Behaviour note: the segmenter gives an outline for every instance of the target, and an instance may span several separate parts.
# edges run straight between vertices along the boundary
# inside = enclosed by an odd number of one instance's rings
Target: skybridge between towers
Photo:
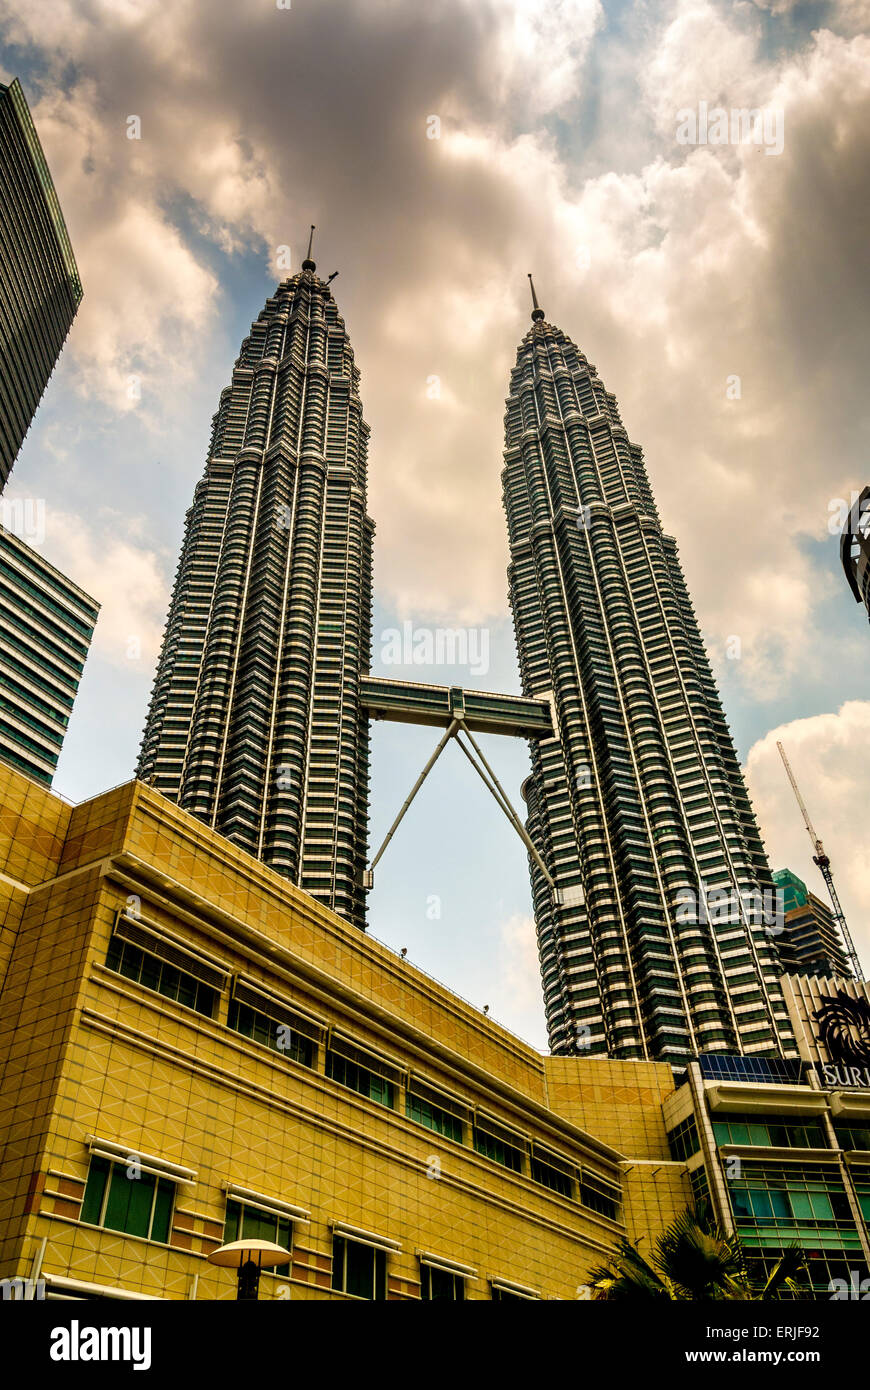
[[[462,718],[470,731],[524,738],[554,737],[555,733],[550,699],[538,699],[470,690],[459,687],[389,680],[368,676],[361,681],[360,692],[361,703],[371,719],[447,728],[453,718]]]
[[[448,743],[455,741],[472,765],[521,839],[548,883],[556,903],[564,904],[565,890],[558,888],[475,738],[474,733],[486,733],[530,739],[557,737],[553,706],[550,698],[533,698],[469,690],[459,687],[390,680],[369,676],[360,681],[360,700],[363,711],[371,719],[443,728],[445,732],[402,806],[380,848],[363,874],[363,887],[370,890],[374,884],[374,870],[423,783]],[[575,899],[580,890],[573,891]]]

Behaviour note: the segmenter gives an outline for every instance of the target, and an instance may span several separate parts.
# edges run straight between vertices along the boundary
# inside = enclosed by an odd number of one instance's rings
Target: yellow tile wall
[[[644,1229],[676,1210],[678,1181],[640,1161],[668,1160],[661,1106],[673,1086],[668,1066],[592,1059],[541,1058],[533,1049],[140,783],[130,783],[71,811],[11,771],[0,767],[0,804],[11,808],[4,853],[30,891],[6,902],[11,950],[0,1007],[0,1274],[26,1272],[43,1238],[47,1239],[44,1272],[170,1298],[205,1297],[233,1297],[233,1277],[204,1260],[222,1237],[226,1180],[310,1210],[311,1222],[295,1229],[293,1268],[264,1277],[263,1296],[329,1297],[330,1220],[344,1221],[401,1242],[402,1251],[389,1259],[391,1297],[416,1295],[421,1249],[473,1265],[479,1276],[468,1297],[488,1299],[491,1275],[536,1287],[544,1297],[574,1298],[590,1267],[605,1258],[622,1227],[336,1084],[317,1071],[293,1064],[227,1029],[225,997],[213,1022],[107,971],[104,963],[113,920],[134,893],[145,917],[373,1045],[582,1164],[615,1177],[620,1159],[639,1161],[626,1175],[626,1216]],[[178,1195],[173,1248],[83,1226],[76,1219],[88,1169],[90,1134],[196,1170],[196,1184]],[[39,851],[27,856],[29,834],[39,836]]]

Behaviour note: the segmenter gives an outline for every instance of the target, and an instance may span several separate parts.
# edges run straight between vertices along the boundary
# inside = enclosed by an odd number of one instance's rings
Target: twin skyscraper
[[[507,398],[503,484],[510,548],[509,583],[523,691],[503,729],[530,737],[532,770],[524,785],[533,894],[551,1050],[680,1062],[702,1053],[796,1055],[774,945],[774,885],[672,539],[663,533],[640,448],[629,441],[615,401],[582,353],[533,300],[532,325],[519,347]],[[373,522],[367,511],[367,437],[351,343],[328,283],[318,277],[310,252],[299,272],[278,286],[246,338],[215,416],[206,467],[190,508],[137,773],[189,811],[361,928],[365,922],[370,718],[387,708],[390,684],[371,677]],[[436,724],[439,686],[402,688],[408,719]],[[443,725],[476,698],[445,689]],[[551,713],[531,731],[542,703]],[[403,717],[396,687],[392,717]]]

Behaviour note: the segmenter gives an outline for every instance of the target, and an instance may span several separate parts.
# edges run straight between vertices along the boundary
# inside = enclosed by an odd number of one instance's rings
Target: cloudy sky
[[[5,496],[45,499],[44,553],[104,604],[55,786],[76,801],[129,778],[135,760],[186,509],[204,462],[211,417],[245,332],[277,280],[283,247],[298,265],[312,221],[320,272],[340,271],[334,288],[355,348],[372,435],[369,509],[376,522],[375,668],[387,674],[519,689],[506,595],[506,542],[500,491],[503,403],[516,346],[528,326],[527,271],[533,270],[546,314],[580,344],[618,399],[631,438],[643,445],[665,527],[675,534],[774,868],[787,864],[823,892],[775,747],[783,738],[833,861],[852,930],[870,965],[870,855],[866,834],[866,752],[870,738],[870,632],[838,566],[839,502],[870,480],[867,330],[870,318],[870,1],[438,0],[240,0],[232,6],[185,0],[0,0],[0,78],[21,78],[58,189],[85,287],[84,303]],[[457,749],[448,750],[383,859],[371,901],[371,930],[537,1045],[545,1042],[524,851]],[[402,621],[479,626],[490,634],[489,672],[382,666],[382,633]],[[436,739],[431,731],[378,726],[374,736],[372,842],[378,844]],[[758,143],[685,143],[685,111],[761,107],[769,116]],[[492,756],[514,799],[528,766],[525,745],[492,740]]]

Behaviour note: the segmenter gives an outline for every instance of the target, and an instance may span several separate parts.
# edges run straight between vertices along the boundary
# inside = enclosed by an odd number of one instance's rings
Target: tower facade
[[[535,305],[532,327],[520,345],[507,399],[503,484],[510,548],[509,588],[524,694],[551,697],[558,734],[532,744],[532,773],[524,787],[530,835],[559,890],[555,893],[532,861],[532,885],[551,1049],[560,1053],[586,1050],[626,1058],[681,1059],[704,1052],[794,1054],[793,1036],[779,985],[771,934],[778,930],[770,871],[673,542],[662,530],[640,448],[629,441],[617,405],[583,354]]]
[[[844,979],[856,978],[844,948],[837,921],[831,909],[807,888],[806,884],[794,873],[786,869],[773,872],[774,881],[782,895],[784,917],[782,934],[776,938],[777,953],[783,970],[790,975],[803,975]]]
[[[55,772],[101,605],[8,529],[0,525],[0,758],[49,787]]]
[[[0,350],[0,487],[2,491],[66,338],[82,296],[82,287],[67,230],[47,164],[20,84],[17,79],[8,85],[0,84]]]
[[[362,873],[365,866],[368,796],[368,723],[360,705],[360,681],[370,657],[373,525],[365,510],[368,427],[363,420],[357,370],[348,336],[327,283],[316,276],[310,250],[300,272],[282,282],[250,329],[213,422],[208,458],[190,509],[136,774],[347,919],[364,926]]]

